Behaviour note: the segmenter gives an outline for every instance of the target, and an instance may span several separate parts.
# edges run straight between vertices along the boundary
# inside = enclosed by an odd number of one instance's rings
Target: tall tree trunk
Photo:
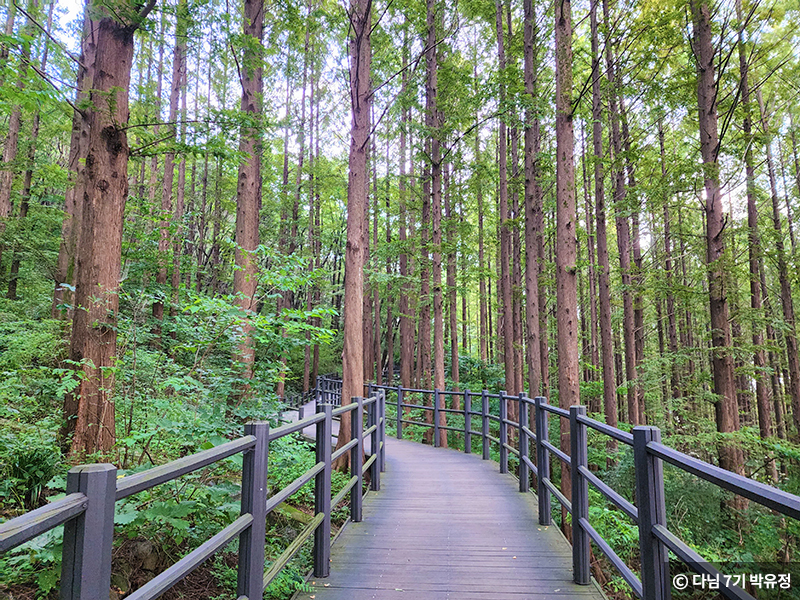
[[[514,394],[516,376],[514,367],[513,324],[513,307],[511,277],[509,263],[512,254],[508,204],[507,159],[507,128],[504,116],[499,119],[498,140],[499,206],[500,248],[499,254],[500,278],[499,308],[502,315],[502,329],[503,355],[505,370],[505,388],[510,394]],[[496,23],[498,60],[500,73],[499,95],[500,111],[506,111],[506,76],[505,37],[503,19],[503,9],[501,0],[496,0]]]
[[[579,372],[577,294],[577,248],[575,183],[572,93],[572,29],[570,0],[564,0],[556,5],[555,18],[556,121],[556,218],[557,222],[556,239],[557,335],[559,407],[566,408],[580,403],[579,382]],[[570,443],[569,424],[561,418],[560,449],[569,453]],[[571,493],[571,473],[562,469],[561,492],[568,498]],[[569,531],[564,518],[564,530]]]
[[[38,107],[33,116],[27,156],[27,164],[23,180],[23,188],[20,200],[20,207],[18,217],[20,225],[26,222],[30,201],[37,142],[40,129],[41,114]],[[13,300],[17,298],[17,291],[21,258],[18,249],[15,249],[10,270],[7,294],[7,298]],[[49,50],[49,43],[45,40],[43,53],[38,68],[41,72],[46,72]],[[48,36],[52,28],[52,21],[55,2],[51,1],[48,9],[45,33]],[[28,35],[34,36],[33,23],[29,22],[25,28],[29,28]],[[28,10],[28,14],[33,14],[34,6],[32,2]]]
[[[447,281],[448,309],[450,336],[451,379],[455,390],[459,390],[460,373],[459,368],[459,347],[457,293],[456,282],[456,265],[455,220],[455,216],[452,206],[449,162],[445,169],[445,178],[446,184],[444,197],[445,223],[447,243]],[[459,409],[458,396],[453,396],[453,409]]]
[[[761,113],[762,128],[767,140],[765,145],[772,204],[772,217],[775,234],[775,247],[781,291],[781,304],[786,330],[784,336],[786,344],[788,362],[789,382],[789,390],[791,402],[793,422],[795,426],[795,439],[800,438],[800,357],[798,357],[798,346],[796,325],[791,286],[788,270],[780,213],[780,204],[770,138],[770,132],[767,113],[759,89],[757,97]]]
[[[407,388],[411,387],[412,379],[415,328],[410,299],[412,292],[412,285],[409,278],[410,272],[409,268],[407,224],[408,216],[407,202],[406,161],[410,112],[407,107],[403,106],[401,112],[400,143],[399,188],[398,192],[400,208],[399,240],[401,249],[399,259],[399,267],[401,279],[401,292],[399,296],[400,330],[400,381],[402,386]],[[404,18],[402,61],[403,71],[401,97],[405,94],[408,84],[408,74],[407,70],[409,49],[408,48],[408,16]]]
[[[370,135],[370,109],[372,101],[370,86],[371,64],[371,2],[367,0],[352,0],[348,12],[351,25],[351,36],[349,40],[350,80],[350,94],[352,115],[349,158],[347,228],[347,241],[345,253],[344,328],[342,405],[350,404],[351,398],[363,395],[363,336],[362,317],[364,289],[363,285],[364,251],[366,240],[364,214],[368,199],[367,151]],[[350,412],[342,415],[337,444],[339,448],[350,441]],[[349,466],[349,453],[345,453],[337,462],[336,467],[343,470]]]
[[[618,417],[614,354],[612,336],[610,289],[610,265],[608,249],[604,179],[601,82],[600,56],[597,15],[598,0],[593,0],[591,7],[592,89],[592,115],[593,125],[592,132],[597,242],[599,319],[603,386],[603,405],[606,423],[616,428],[618,421]],[[611,456],[617,451],[617,440],[608,439],[606,448]]]
[[[718,399],[715,404],[717,429],[721,434],[739,431],[739,419],[735,385],[734,365],[731,350],[731,333],[725,274],[726,257],[724,232],[726,223],[720,190],[718,157],[719,145],[716,99],[717,95],[714,60],[715,52],[712,43],[711,13],[708,0],[691,0],[693,27],[693,48],[697,63],[697,87],[700,142],[706,192],[705,205],[707,253],[706,260],[708,274],[714,391]],[[729,442],[721,442],[718,448],[721,468],[743,474],[743,456],[741,450]]]
[[[522,290],[521,249],[520,230],[516,223],[511,230],[512,266],[511,270],[512,284],[512,311],[513,333],[514,363],[514,381],[511,390],[517,396],[524,388],[523,378],[524,372],[522,318]],[[512,167],[512,176],[511,201],[513,219],[518,219],[520,208],[519,198],[520,194],[519,143],[519,136],[517,128],[510,128]],[[518,412],[518,403],[512,403],[509,409],[509,418],[517,422]],[[511,436],[515,435],[512,429]]]
[[[290,191],[289,146],[292,115],[292,98],[294,91],[292,87],[291,65],[292,53],[290,47],[287,51],[285,74],[286,83],[285,92],[285,117],[286,121],[284,130],[283,147],[282,176],[279,236],[278,243],[279,253],[286,255],[291,254],[292,250],[290,211],[289,213]],[[276,385],[276,395],[280,398],[285,397],[285,372],[286,358],[282,354],[280,362],[282,366]],[[291,308],[291,291],[282,291],[276,303],[276,310],[279,315],[286,309]]]
[[[678,342],[676,320],[674,291],[671,228],[671,222],[669,206],[669,192],[667,180],[666,155],[665,149],[663,120],[659,119],[658,125],[662,187],[665,191],[663,206],[664,232],[664,272],[666,288],[667,335],[671,374],[670,379],[671,395],[673,399],[678,399],[681,395],[677,354],[678,348]]]
[[[762,326],[763,310],[760,281],[760,265],[762,258],[761,241],[758,229],[758,212],[756,202],[755,169],[752,151],[752,125],[747,54],[745,46],[745,28],[742,24],[738,37],[738,46],[740,81],[740,95],[742,110],[744,114],[742,128],[745,140],[745,154],[746,188],[748,219],[748,257],[750,281],[750,304],[753,314],[751,325],[756,388],[756,403],[760,436],[765,439],[770,437],[772,428],[769,392],[767,379],[767,367]],[[737,19],[742,22],[742,11],[741,0],[736,0]],[[770,463],[772,479],[776,481],[777,475],[774,461]]]
[[[588,156],[585,146],[585,131],[584,129],[582,158],[584,175],[585,203],[584,203],[587,238],[588,277],[589,293],[589,313],[590,327],[588,361],[590,366],[588,379],[596,382],[596,375],[600,362],[599,358],[598,335],[597,285],[596,270],[596,242],[594,213],[590,188],[590,174],[586,165]],[[599,398],[595,398],[595,404],[592,408],[592,412],[602,412],[599,403]]]
[[[121,246],[124,209],[128,191],[127,169],[129,152],[126,133],[128,117],[128,92],[134,47],[134,31],[153,5],[146,6],[135,23],[121,23],[108,14],[101,2],[93,2],[86,6],[96,20],[91,27],[95,48],[89,107],[84,110],[89,126],[88,152],[85,159],[83,204],[74,315],[69,357],[81,372],[78,387],[65,398],[65,427],[62,433],[72,455],[81,456],[87,453],[110,451],[115,441],[114,373],[117,357],[116,321],[119,302],[118,294],[121,271]],[[128,10],[139,8],[128,4]]]
[[[433,323],[433,348],[434,358],[433,363],[434,389],[445,389],[444,358],[444,333],[442,277],[442,174],[440,139],[441,118],[437,103],[438,89],[438,61],[436,0],[427,0],[426,83],[426,126],[430,132],[429,144],[430,150],[430,189],[432,248]],[[441,430],[441,445],[447,447],[447,430]],[[440,411],[440,425],[445,424],[445,411]],[[439,395],[440,408],[444,407],[444,395]]]
[[[392,385],[394,381],[394,319],[393,310],[394,306],[393,297],[393,284],[392,282],[394,271],[391,259],[387,255],[386,264],[387,287],[386,342],[386,370],[387,376],[386,385]],[[385,193],[386,221],[386,237],[387,247],[391,247],[392,240],[391,229],[390,198],[390,141],[387,136],[386,147],[386,170]],[[379,367],[379,371],[382,371],[382,367]]]
[[[612,167],[612,179],[618,251],[621,271],[624,321],[623,331],[628,411],[628,421],[632,426],[642,423],[639,411],[639,393],[640,389],[637,373],[634,306],[632,294],[631,243],[630,225],[626,213],[626,190],[623,156],[622,134],[620,130],[620,117],[618,105],[618,91],[613,87],[618,84],[615,74],[615,64],[611,39],[606,39],[606,64],[607,78],[610,88],[608,96],[609,112],[609,120],[611,125]],[[610,12],[608,0],[603,0],[604,21],[610,26]]]
[[[370,246],[370,170],[374,162],[369,146],[366,151],[367,155],[367,190],[368,199],[364,209],[365,242],[364,249],[364,267],[365,271],[364,282],[365,290],[363,296],[362,322],[364,347],[363,376],[365,381],[372,381],[374,377],[374,347],[372,310],[373,312],[373,296],[370,289],[372,285],[371,277]],[[371,107],[370,127],[374,129],[374,107]]]
[[[480,357],[483,362],[487,362],[489,358],[488,349],[488,341],[490,336],[488,323],[487,290],[485,272],[484,213],[483,189],[480,163],[481,159],[480,134],[476,118],[475,151],[475,179],[478,216],[478,255],[479,299],[479,331]]]
[[[82,200],[85,183],[83,173],[88,146],[89,130],[88,120],[84,113],[76,110],[73,115],[68,163],[68,183],[65,193],[64,216],[62,222],[61,240],[57,262],[51,316],[54,320],[66,314],[71,320],[73,312],[64,312],[61,306],[72,304],[72,294],[70,289],[74,287],[77,264],[77,252],[81,227]],[[75,106],[87,99],[94,75],[92,70],[95,62],[95,36],[91,34],[92,23],[87,14],[84,18],[80,65],[78,65]]]
[[[525,234],[526,334],[528,381],[528,392],[531,397],[537,397],[541,392],[542,370],[540,338],[539,303],[539,271],[541,258],[537,244],[537,237],[543,234],[538,228],[543,221],[542,214],[543,193],[540,181],[541,177],[539,157],[541,141],[541,127],[538,109],[529,107],[526,112],[524,167],[525,171]],[[530,98],[531,106],[535,107],[539,97],[538,82],[538,26],[533,0],[524,0],[524,77],[525,91]]]
[[[0,169],[0,276],[2,276],[2,257],[4,246],[2,239],[12,212],[12,188],[18,172],[17,157],[20,133],[22,125],[22,106],[16,103],[11,109]],[[30,41],[24,41],[21,48],[19,66],[19,73],[16,86],[19,94],[23,93],[26,83],[30,60]],[[27,17],[24,29],[21,34],[28,37],[33,36],[38,30],[34,29],[32,17]],[[27,11],[30,16],[36,8],[35,0],[28,0]]]
[[[379,284],[376,278],[372,285],[372,304],[374,312],[372,325],[373,345],[373,357],[374,365],[370,365],[371,372],[377,385],[383,385],[381,363],[381,330],[380,326],[381,316],[381,302]],[[372,141],[372,154],[374,158],[372,163],[373,183],[373,224],[372,229],[374,253],[372,255],[372,262],[371,269],[374,274],[378,274],[378,241],[379,237],[378,226],[378,220],[380,197],[377,174],[378,166],[378,160],[377,145],[375,140],[377,136],[373,136]],[[373,127],[375,127],[374,108],[373,104]]]
[[[640,233],[640,220],[641,204],[636,192],[635,165],[632,159],[631,139],[626,112],[624,95],[620,93],[619,100],[623,147],[625,152],[625,164],[628,177],[628,185],[629,195],[632,199],[631,206],[631,246],[633,262],[632,280],[633,288],[634,358],[637,371],[637,381],[635,389],[640,424],[646,424],[646,419],[643,388],[638,380],[639,367],[644,359],[645,332],[644,323],[643,268]],[[622,83],[621,70],[617,70],[618,89],[622,90]]]
[[[170,296],[166,293],[168,255],[171,246],[170,233],[173,219],[178,222],[173,212],[175,150],[178,129],[177,125],[179,104],[186,68],[186,56],[188,5],[186,0],[179,0],[176,11],[175,45],[173,53],[171,86],[170,87],[167,142],[171,144],[164,157],[164,174],[161,199],[160,232],[158,247],[158,268],[156,282],[159,287],[157,299],[153,305],[153,317],[158,321],[162,321],[164,314],[164,300]],[[160,337],[161,333],[159,325],[155,335]],[[176,240],[181,238],[176,235]]]
[[[263,70],[261,48],[263,38],[264,20],[263,4],[255,0],[245,0],[243,36],[251,41],[245,47],[240,70],[240,80],[242,88],[241,111],[250,117],[252,124],[243,127],[240,133],[239,151],[244,158],[238,166],[235,247],[234,293],[237,305],[245,314],[236,357],[242,366],[242,378],[252,380],[254,363],[254,341],[252,335],[252,326],[249,315],[256,310],[256,295],[258,279],[258,264],[256,253],[259,243],[259,217],[261,205],[261,160],[262,150],[257,122],[261,115],[263,87]],[[249,386],[241,391],[249,393]]]

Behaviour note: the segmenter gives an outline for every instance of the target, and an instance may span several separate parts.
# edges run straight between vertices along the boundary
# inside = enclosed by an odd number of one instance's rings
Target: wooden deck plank
[[[313,591],[295,594],[297,600],[446,600],[490,600],[500,598],[543,600],[550,598],[557,600],[600,600],[604,597],[595,586],[579,586],[572,582],[571,550],[556,529],[538,526],[536,500],[532,494],[522,494],[517,491],[517,481],[512,476],[499,474],[497,464],[454,450],[436,449],[412,442],[387,439],[386,472],[382,476],[381,491],[371,493],[364,505],[363,522],[349,524],[333,547],[330,578],[310,580]]]

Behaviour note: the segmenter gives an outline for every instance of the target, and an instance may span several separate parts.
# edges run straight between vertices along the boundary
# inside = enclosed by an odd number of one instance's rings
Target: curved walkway
[[[580,586],[572,582],[571,550],[555,527],[538,526],[536,498],[531,494],[518,493],[518,481],[512,475],[500,475],[497,464],[456,450],[437,449],[410,441],[387,439],[386,471],[381,478],[381,491],[369,493],[364,503],[362,523],[349,523],[333,547],[330,578],[308,580],[314,591],[296,594],[295,598],[306,600],[353,600],[372,599],[435,600],[552,599],[601,600],[603,596],[594,585]]]

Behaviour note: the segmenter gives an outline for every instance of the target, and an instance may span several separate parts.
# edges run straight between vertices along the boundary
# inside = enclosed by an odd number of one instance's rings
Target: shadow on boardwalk
[[[531,494],[519,494],[516,478],[498,473],[497,464],[453,450],[437,449],[413,442],[387,439],[386,473],[382,475],[381,492],[371,492],[365,502],[362,523],[349,523],[333,547],[330,578],[308,580],[314,591],[295,594],[297,600],[339,600],[384,599],[427,600],[554,599],[600,600],[603,596],[595,586],[579,586],[572,582],[571,550],[555,527],[538,526],[536,498]]]

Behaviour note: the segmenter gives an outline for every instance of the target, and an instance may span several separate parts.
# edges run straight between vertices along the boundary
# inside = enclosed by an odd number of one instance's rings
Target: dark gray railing
[[[317,404],[329,403],[335,406],[341,406],[342,390],[342,381],[340,377],[323,376],[317,377],[317,386],[315,390]]]
[[[751,595],[734,585],[709,563],[667,528],[664,492],[663,461],[720,487],[792,518],[800,519],[800,497],[711,465],[662,444],[660,429],[650,426],[637,426],[629,433],[588,417],[584,406],[571,406],[569,410],[549,405],[545,397],[528,398],[524,393],[514,396],[503,393],[432,390],[365,384],[371,394],[374,390],[393,391],[397,400],[384,403],[396,408],[396,433],[398,440],[403,438],[403,425],[411,424],[434,429],[433,445],[439,447],[441,429],[463,433],[464,452],[472,453],[472,436],[480,436],[483,460],[490,459],[490,444],[495,444],[499,451],[501,473],[508,473],[509,454],[518,458],[520,492],[529,492],[531,473],[536,477],[540,525],[551,525],[552,501],[553,496],[571,516],[572,520],[574,582],[580,584],[590,584],[590,542],[594,542],[638,597],[647,600],[668,600],[671,595],[668,551],[672,552],[692,570],[720,582],[719,593],[729,599],[754,600]],[[641,566],[639,575],[633,572],[589,522],[589,499],[588,488],[590,484],[638,526]],[[592,429],[632,448],[634,457],[636,505],[628,501],[591,471],[588,464],[588,429]],[[549,414],[570,421],[570,454],[566,453],[549,441]],[[567,499],[550,479],[550,462],[554,455],[572,473],[572,497]],[[464,429],[439,425],[439,412],[464,415]],[[421,409],[433,414],[433,422],[406,419],[405,409]],[[432,406],[405,402],[407,392],[433,395]],[[442,401],[444,396],[460,396],[464,401],[461,409],[447,409]],[[517,404],[519,421],[508,420],[507,408],[512,402]],[[516,430],[517,447],[509,443],[509,428]],[[498,415],[490,412],[490,399],[498,399]],[[472,430],[472,418],[480,418],[481,431]],[[497,424],[498,438],[491,435],[491,423]],[[480,400],[480,410],[473,410],[473,399]]]
[[[368,398],[356,398],[352,404],[335,409],[329,404],[319,404],[316,414],[271,430],[267,421],[245,424],[243,437],[199,453],[132,475],[118,478],[116,466],[109,464],[92,464],[75,467],[68,472],[65,498],[0,524],[0,554],[54,528],[64,524],[60,599],[65,600],[96,600],[108,597],[110,585],[115,502],[192,472],[239,453],[243,453],[241,516],[221,531],[146,584],[126,597],[130,600],[148,600],[157,598],[237,537],[239,541],[237,592],[238,600],[261,599],[266,588],[310,537],[314,536],[314,576],[323,578],[330,573],[331,510],[350,495],[350,520],[357,522],[362,518],[363,475],[369,470],[371,490],[378,490],[385,451],[385,393],[377,392]],[[276,507],[313,479],[315,487],[315,516],[265,573],[266,516]],[[269,498],[267,485],[269,442],[311,427],[316,427],[316,465]],[[332,452],[332,419],[347,411],[354,411],[351,441],[341,449]],[[331,489],[332,462],[350,451],[352,478],[333,499]],[[364,463],[365,441],[368,437],[371,457]],[[363,424],[366,411],[367,429]]]

